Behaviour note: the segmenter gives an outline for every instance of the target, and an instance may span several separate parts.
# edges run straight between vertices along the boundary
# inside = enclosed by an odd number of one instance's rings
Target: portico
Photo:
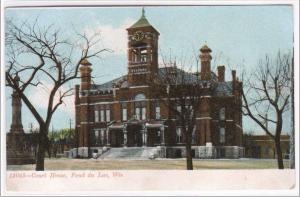
[[[165,125],[162,123],[151,123],[139,121],[130,121],[120,124],[114,124],[106,128],[106,146],[113,147],[137,147],[158,146],[165,146]]]

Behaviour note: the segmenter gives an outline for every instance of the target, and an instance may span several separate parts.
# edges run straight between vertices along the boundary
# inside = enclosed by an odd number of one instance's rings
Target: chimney
[[[218,82],[224,82],[225,80],[225,66],[223,65],[221,65],[217,67],[218,71]]]
[[[211,80],[211,60],[212,58],[210,54],[212,51],[206,44],[200,49],[200,53],[201,52],[199,56],[201,61],[201,68],[200,79],[203,80]]]
[[[232,70],[232,94],[235,94],[236,86],[236,70]]]
[[[82,66],[80,67],[81,81],[81,89],[82,91],[86,90],[90,90],[91,84],[91,74],[92,70],[91,65],[92,65],[87,59],[83,59],[80,63]]]

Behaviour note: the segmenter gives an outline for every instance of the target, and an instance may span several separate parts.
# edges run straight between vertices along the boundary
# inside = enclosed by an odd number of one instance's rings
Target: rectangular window
[[[225,128],[223,127],[221,127],[219,131],[219,142],[221,143],[225,143]]]
[[[97,110],[95,110],[95,122],[99,122],[99,111]]]
[[[192,134],[192,144],[195,144],[196,142],[196,126],[194,126]]]
[[[142,109],[142,118],[140,119],[145,120],[146,120],[146,108],[144,106]]]
[[[104,134],[105,130],[103,129],[101,129],[100,138],[102,146],[103,144],[104,146]]]
[[[225,108],[224,107],[220,109],[219,114],[219,119],[221,120],[225,120]]]
[[[106,121],[109,122],[110,122],[110,110],[108,108],[106,111]]]
[[[140,120],[140,108],[135,108],[135,113],[137,121],[138,120]]]
[[[156,107],[155,108],[155,117],[156,119],[160,119],[160,107],[158,106]]]
[[[99,135],[99,131],[97,130],[95,130],[95,138],[98,139]]]
[[[100,121],[103,122],[105,121],[105,117],[104,110],[100,110]]]
[[[177,106],[176,110],[179,112],[181,112],[181,106]]]
[[[127,121],[127,110],[128,109],[124,108],[122,110],[122,119],[123,121]]]
[[[182,129],[179,127],[177,127],[176,130],[176,142],[178,143],[182,143]]]

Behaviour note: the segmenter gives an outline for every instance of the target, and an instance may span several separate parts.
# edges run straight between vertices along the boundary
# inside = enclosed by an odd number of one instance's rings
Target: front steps
[[[155,147],[125,147],[123,148],[111,148],[104,153],[99,156],[98,159],[133,159],[138,160],[153,159],[159,157],[159,148]]]

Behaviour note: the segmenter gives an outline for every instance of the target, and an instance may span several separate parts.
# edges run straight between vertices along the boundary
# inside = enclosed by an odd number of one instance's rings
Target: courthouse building
[[[137,22],[127,29],[128,35],[128,47],[127,51],[128,63],[128,74],[102,84],[97,85],[93,83],[91,78],[93,67],[91,63],[87,60],[82,61],[80,69],[81,77],[81,84],[75,86],[76,130],[78,142],[78,148],[77,153],[79,157],[89,157],[94,153],[101,153],[123,148],[128,150],[135,148],[157,150],[157,157],[163,157],[172,158],[185,156],[185,139],[180,125],[177,124],[176,118],[164,104],[160,101],[160,97],[153,95],[153,76],[161,77],[167,68],[158,65],[159,31],[152,26],[146,18],[143,10],[142,16]],[[198,81],[203,84],[202,88],[207,90],[200,107],[202,112],[196,118],[196,123],[192,136],[192,156],[198,158],[219,158],[223,157],[236,158],[243,156],[242,139],[243,132],[241,106],[241,83],[236,76],[236,71],[232,70],[232,77],[229,81],[225,81],[225,66],[218,66],[216,75],[211,69],[211,50],[206,44],[200,48],[199,55],[201,66],[201,73],[184,72],[186,76],[194,81]]]

